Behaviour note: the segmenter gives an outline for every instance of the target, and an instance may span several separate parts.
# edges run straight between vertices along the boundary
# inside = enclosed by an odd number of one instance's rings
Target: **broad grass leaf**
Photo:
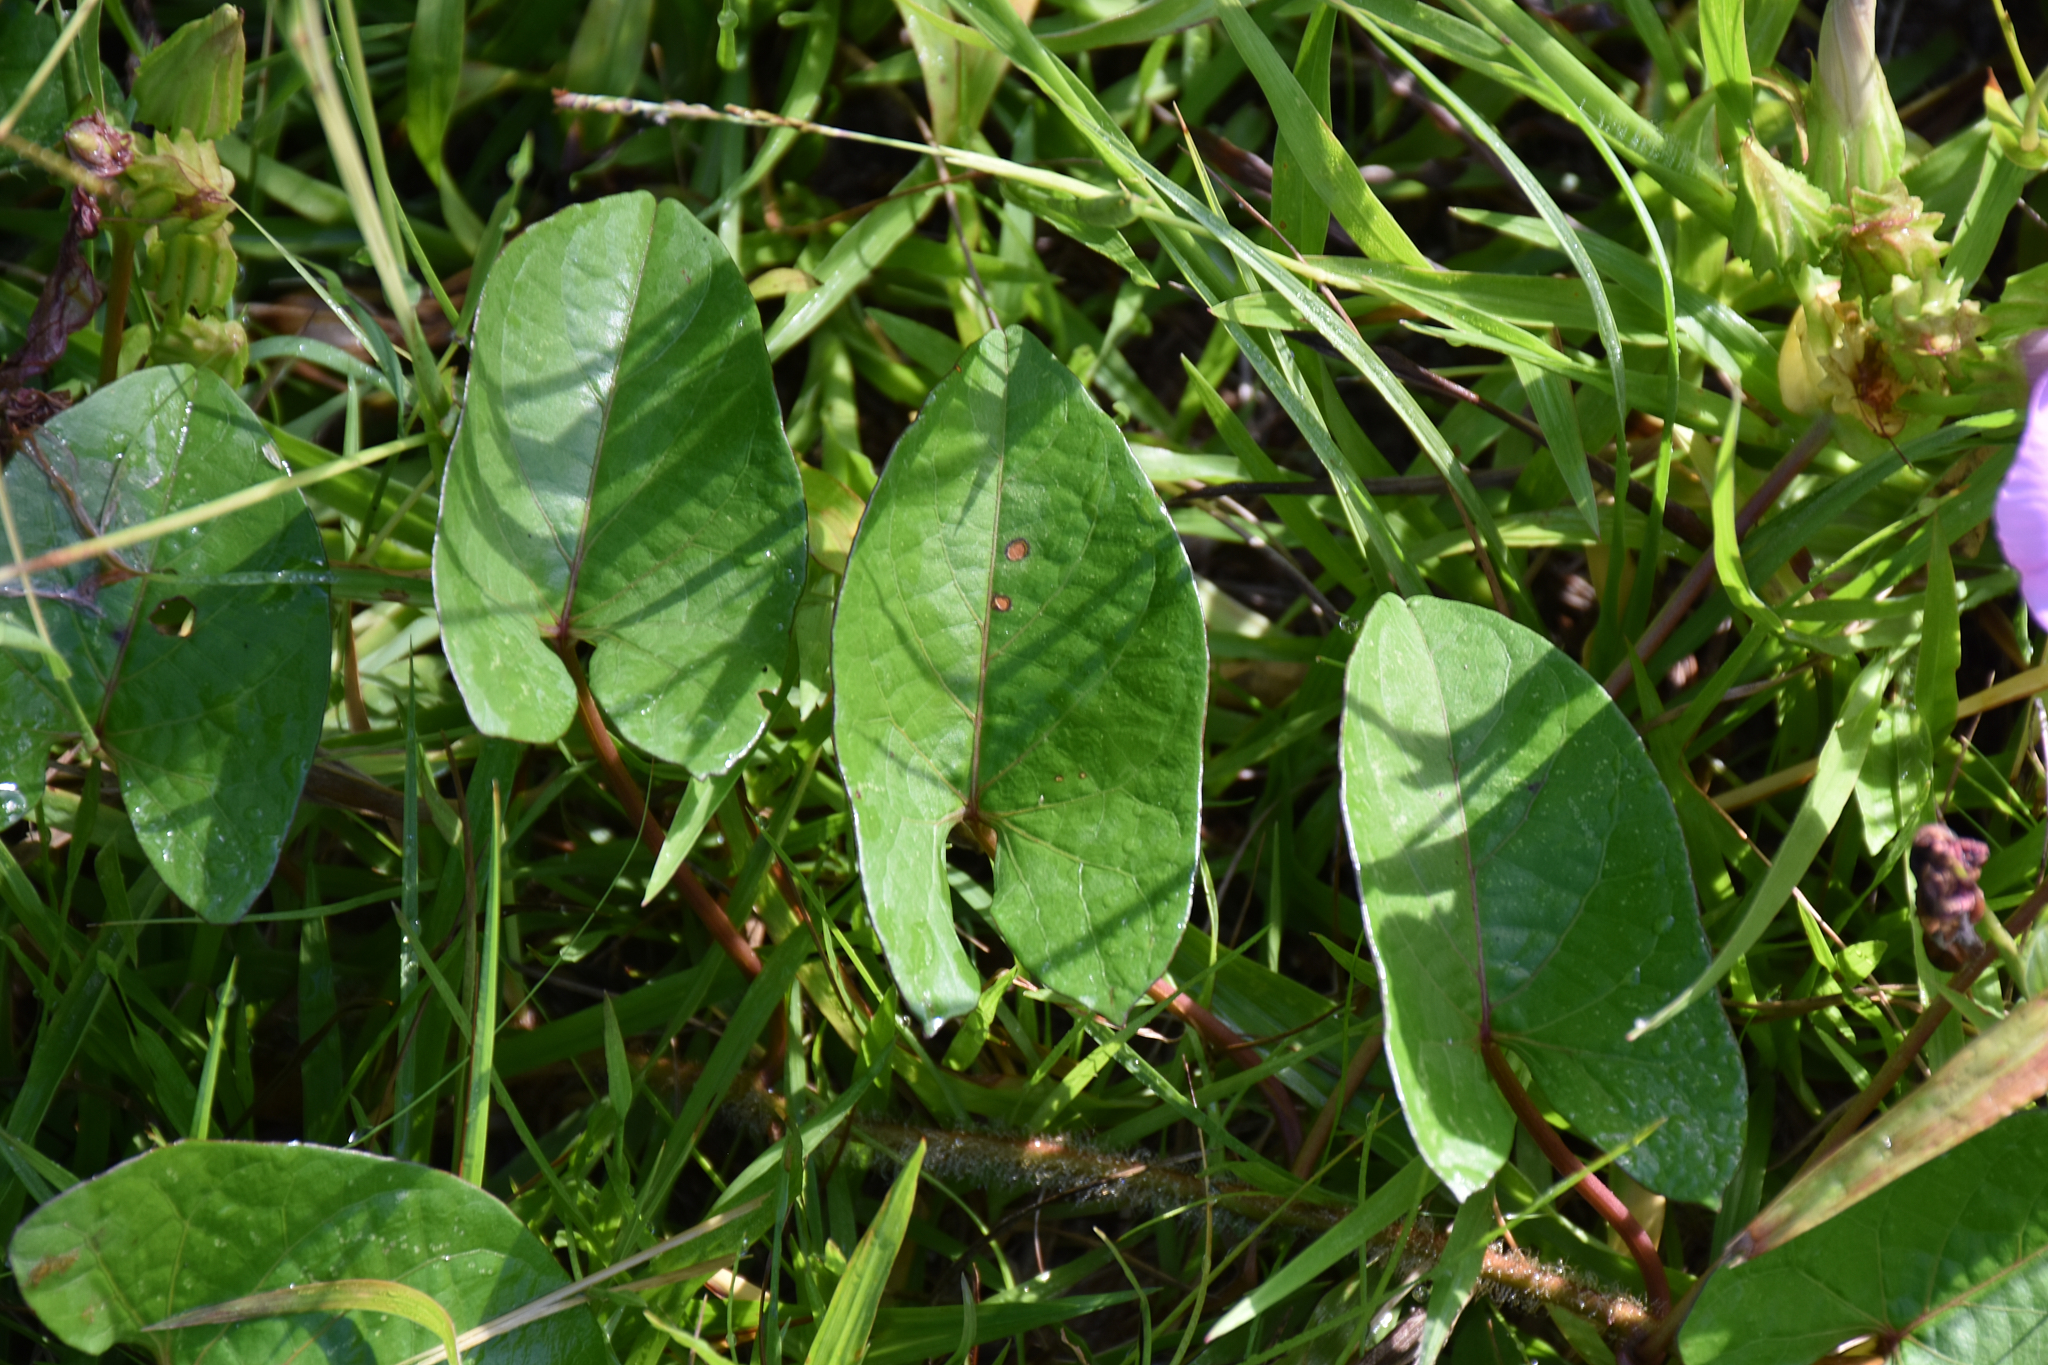
[[[1030,978],[1116,1018],[1165,970],[1186,919],[1195,865],[1206,649],[1193,575],[1173,530],[1117,428],[1040,341],[1014,328],[984,337],[937,389],[888,462],[855,539],[835,624],[836,737],[855,816],[868,903],[908,1005],[928,1024],[972,1010],[982,986],[956,939],[944,857],[956,829],[994,858],[993,918]]]
[[[71,674],[69,683],[119,774],[126,811],[146,855],[178,898],[214,923],[236,921],[270,879],[318,740],[329,679],[329,592],[306,578],[327,568],[319,534],[301,497],[269,499],[191,529],[35,578],[42,614]],[[229,387],[212,373],[178,365],[146,369],[101,390],[33,434],[5,474],[25,553],[30,556],[222,497],[277,475],[261,424]],[[40,790],[47,746],[76,734],[79,725],[45,659],[11,649],[0,654],[0,775],[30,795]],[[0,615],[25,630],[35,626],[22,596],[0,596]]]
[[[68,1345],[95,1354],[122,1342],[166,1349],[165,1359],[239,1365],[284,1360],[333,1363],[398,1360],[440,1344],[435,1333],[391,1313],[323,1312],[180,1330],[152,1340],[141,1329],[177,1314],[308,1281],[389,1280],[428,1294],[466,1331],[568,1283],[552,1255],[499,1200],[445,1172],[361,1153],[301,1145],[182,1143],[131,1160],[39,1207],[15,1232],[8,1256],[22,1293],[44,1323]],[[572,1310],[540,1320],[464,1356],[466,1361],[596,1365],[608,1358],[592,1317]]]
[[[1387,1054],[1411,1129],[1431,1166],[1462,1200],[1486,1182],[1508,1155],[1514,1122],[1478,1055],[1482,960],[1495,1037],[1526,1064],[1536,1091],[1590,1143],[1613,1149],[1661,1118],[1664,1125],[1620,1161],[1643,1184],[1679,1199],[1714,1204],[1738,1160],[1746,1084],[1734,1037],[1710,1001],[1695,1004],[1662,1033],[1632,1044],[1624,1037],[1637,1015],[1697,976],[1708,961],[1684,846],[1673,808],[1640,741],[1591,677],[1540,637],[1492,612],[1454,601],[1384,598],[1372,609],[1350,663],[1341,739],[1344,804],[1386,1010]]]
[[[677,204],[639,192],[558,212],[508,247],[493,271],[478,321],[465,420],[449,461],[433,568],[448,660],[472,715],[484,733],[537,744],[558,740],[573,720],[577,694],[557,645],[588,642],[590,689],[615,726],[640,749],[699,775],[723,771],[750,747],[767,718],[759,693],[776,691],[788,654],[788,629],[805,580],[804,502],[796,464],[784,438],[754,301],[718,240]]]
[[[2048,1112],[2016,1114],[1770,1253],[1712,1276],[1679,1341],[1687,1365],[1798,1365],[1831,1355],[1851,1340],[1876,1337],[1853,1356],[1882,1356],[1901,1365],[1953,1362],[2038,1361],[2048,1354],[2048,1195]]]

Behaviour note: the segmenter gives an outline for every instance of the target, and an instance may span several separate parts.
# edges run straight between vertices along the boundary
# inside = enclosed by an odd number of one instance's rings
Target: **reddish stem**
[[[1215,1015],[1162,979],[1151,986],[1147,992],[1152,999],[1165,1003],[1170,1011],[1196,1030],[1212,1045],[1226,1052],[1239,1067],[1250,1071],[1263,1060],[1249,1042]],[[1274,1076],[1266,1076],[1256,1083],[1273,1111],[1290,1163],[1298,1157],[1302,1149],[1303,1137],[1298,1110],[1292,1097]]]
[[[1590,1173],[1545,1119],[1508,1064],[1506,1056],[1490,1036],[1481,1035],[1480,1050],[1488,1071],[1519,1121],[1529,1131],[1554,1168],[1563,1176],[1582,1176],[1575,1189],[1621,1237],[1641,1273],[1653,1312],[1660,1317],[1671,1311],[1671,1296],[1666,1272],[1649,1237],[1625,1205],[1598,1177]]]
[[[667,833],[651,811],[610,736],[576,655],[573,638],[557,637],[557,652],[567,667],[576,690],[579,719],[590,741],[607,784],[635,823],[642,842],[658,856]],[[675,878],[691,908],[720,947],[752,978],[762,972],[761,960],[685,861],[677,866]]]
[[[1341,1080],[1319,1113],[1293,1163],[1292,1172],[1298,1179],[1307,1180],[1312,1177],[1334,1131],[1338,1116],[1362,1084],[1365,1077],[1382,1052],[1384,1037],[1376,1032],[1364,1039],[1351,1055]]]

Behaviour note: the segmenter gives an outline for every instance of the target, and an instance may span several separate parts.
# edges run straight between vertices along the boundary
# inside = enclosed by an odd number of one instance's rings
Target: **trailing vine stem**
[[[1522,1086],[1488,1028],[1483,1023],[1479,1047],[1488,1071],[1516,1116],[1561,1176],[1580,1178],[1576,1190],[1620,1236],[1643,1277],[1653,1311],[1661,1318],[1670,1312],[1672,1302],[1668,1280],[1655,1246],[1627,1206],[1572,1153]]]
[[[934,1128],[856,1117],[849,1120],[852,1137],[876,1156],[899,1166],[922,1142],[926,1172],[964,1186],[1041,1190],[1048,1199],[1110,1204],[1133,1213],[1159,1214],[1207,1205],[1252,1225],[1265,1223],[1311,1233],[1328,1232],[1351,1210],[1349,1206],[1325,1202],[1310,1189],[1289,1197],[1229,1183],[1139,1155],[1105,1151],[1068,1135],[1024,1136]],[[1485,1253],[1478,1292],[1528,1313],[1553,1308],[1587,1319],[1617,1348],[1641,1340],[1657,1321],[1640,1299],[1602,1285],[1583,1273],[1511,1246],[1492,1245]],[[1400,1222],[1374,1235],[1367,1243],[1372,1259],[1379,1260],[1401,1245],[1400,1275],[1404,1279],[1428,1274],[1444,1251],[1449,1230],[1434,1219],[1420,1216],[1407,1224],[1405,1243]],[[747,1125],[762,1129],[776,1122],[778,1099],[742,1084],[725,1113]]]
[[[650,808],[611,738],[577,656],[574,638],[565,633],[556,636],[556,650],[569,672],[576,691],[578,718],[590,741],[607,784],[635,824],[641,841],[658,857],[667,833]],[[685,861],[677,865],[675,879],[695,914],[720,946],[751,979],[762,972],[761,959]]]

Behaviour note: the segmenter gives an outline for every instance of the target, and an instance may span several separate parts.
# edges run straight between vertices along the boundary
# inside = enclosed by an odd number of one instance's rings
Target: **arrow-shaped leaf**
[[[329,678],[328,592],[313,579],[327,567],[318,532],[302,499],[294,493],[31,580],[52,641],[70,669],[68,684],[53,675],[47,658],[11,649],[0,653],[0,777],[31,796],[40,790],[48,748],[90,723],[113,762],[138,840],[172,892],[210,921],[237,920],[269,880],[317,743]],[[36,555],[222,497],[275,476],[261,424],[230,388],[210,372],[177,366],[147,368],[96,393],[32,434],[4,476],[26,556]],[[32,633],[35,624],[19,581],[0,586],[0,618]]]
[[[1746,1087],[1737,1044],[1711,1002],[1698,1002],[1662,1032],[1632,1043],[1625,1036],[1637,1013],[1698,974],[1708,960],[1677,816],[1640,741],[1591,676],[1535,633],[1472,604],[1385,596],[1373,608],[1350,661],[1341,741],[1345,810],[1385,1001],[1387,1053],[1410,1125],[1429,1164],[1462,1199],[1489,1180],[1508,1153],[1514,1121],[1478,1054],[1482,968],[1494,1037],[1526,1064],[1538,1092],[1590,1142],[1620,1148],[1658,1119],[1664,1125],[1620,1161],[1642,1183],[1682,1200],[1715,1203],[1739,1156]]]
[[[449,461],[433,570],[448,659],[471,714],[485,733],[541,744],[559,739],[574,718],[577,692],[565,657],[590,644],[589,687],[618,730],[645,751],[700,775],[723,771],[749,748],[766,721],[759,693],[776,691],[788,653],[788,630],[805,578],[805,508],[796,465],[784,437],[755,305],[724,247],[681,206],[639,192],[569,208],[510,245],[491,274],[479,318],[463,426]]]
[[[1171,524],[1115,426],[1041,342],[1017,329],[987,335],[937,389],[892,456],[870,502],[851,553],[834,632],[839,760],[850,787],[869,906],[908,1004],[929,1023],[973,1009],[981,986],[955,937],[945,862],[948,839],[958,836],[994,859],[993,919],[1029,976],[1103,1013],[1119,1017],[1165,969],[1188,914],[1197,836],[1206,646],[1191,571]]]

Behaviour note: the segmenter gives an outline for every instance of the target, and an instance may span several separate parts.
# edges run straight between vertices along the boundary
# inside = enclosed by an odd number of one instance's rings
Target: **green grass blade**
[[[926,1148],[921,1141],[891,1186],[878,1213],[853,1254],[814,1339],[806,1365],[854,1365],[862,1358],[891,1269],[907,1232]]]
[[[1223,24],[1264,93],[1290,150],[1299,158],[1299,166],[1320,199],[1369,256],[1426,267],[1427,259],[1375,196],[1294,75],[1239,0],[1218,0],[1218,12]]]
[[[502,863],[502,792],[494,785],[492,790],[483,945],[480,954],[473,1023],[470,1035],[470,1081],[462,1128],[463,1138],[458,1174],[470,1183],[482,1186],[485,1176],[485,1163],[498,1010],[498,984],[503,913]]]

